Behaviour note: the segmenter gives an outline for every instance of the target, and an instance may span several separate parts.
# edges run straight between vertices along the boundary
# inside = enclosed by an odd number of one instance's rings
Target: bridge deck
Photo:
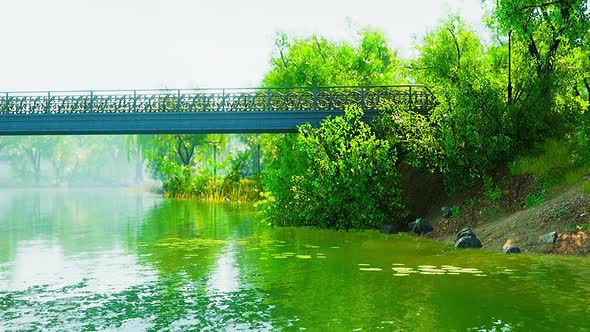
[[[95,91],[11,92],[0,93],[0,135],[93,134],[199,133],[240,133],[295,132],[298,126],[307,122],[316,125],[329,115],[341,115],[346,105],[355,104],[365,111],[367,121],[377,114],[379,105],[388,102],[425,114],[437,105],[431,92],[423,85],[398,85],[392,86],[282,88],[224,89]]]

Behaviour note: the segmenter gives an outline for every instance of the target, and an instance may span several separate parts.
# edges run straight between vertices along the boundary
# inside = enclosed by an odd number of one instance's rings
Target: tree
[[[502,80],[498,78],[502,73],[502,54],[496,51],[488,55],[476,33],[456,15],[452,15],[426,35],[418,47],[419,55],[411,64],[410,74],[417,80],[429,85],[442,105],[434,110],[426,124],[423,118],[400,112],[385,116],[380,125],[381,130],[389,140],[402,140],[401,148],[410,158],[409,162],[413,164],[424,164],[443,173],[451,187],[457,188],[470,183],[501,162],[507,160],[513,148],[513,138],[515,134],[511,114],[506,105]]]
[[[397,156],[387,141],[377,139],[369,126],[361,121],[362,111],[354,108],[347,110],[346,115],[325,120],[319,129],[315,129],[308,125],[300,127],[300,134],[274,135],[262,135],[261,143],[264,153],[264,181],[266,189],[263,212],[272,223],[280,225],[312,225],[335,228],[364,228],[375,227],[384,222],[401,222],[405,214],[398,185]],[[331,41],[317,36],[291,40],[285,35],[279,35],[276,41],[277,50],[271,61],[271,69],[265,76],[263,82],[264,86],[382,85],[404,82],[398,74],[400,63],[395,53],[390,50],[382,34],[375,31],[362,31],[357,44]]]
[[[396,156],[388,141],[377,139],[371,127],[361,120],[363,113],[358,107],[348,107],[344,115],[326,119],[319,128],[312,128],[309,124],[299,127],[301,135],[287,155],[290,168],[280,167],[270,168],[268,175],[266,199],[262,204],[265,214],[270,222],[277,225],[311,225],[336,229],[363,228],[375,228],[384,223],[396,223],[401,224],[407,213],[401,201],[401,190],[399,186],[399,175],[396,168]]]
[[[206,139],[206,135],[188,134],[167,134],[165,135],[154,135],[149,139],[144,140],[143,144],[146,157],[148,161],[148,165],[154,176],[159,177],[165,176],[163,173],[165,163],[172,163],[182,167],[191,167],[193,163],[195,155],[195,149],[205,143]]]
[[[127,155],[127,160],[133,162],[135,166],[135,177],[134,181],[137,183],[141,183],[144,178],[143,171],[146,159],[146,152],[150,149],[153,137],[150,135],[125,135],[125,143]]]
[[[291,39],[285,34],[278,35],[275,41],[276,51],[271,60],[271,70],[264,76],[263,85],[271,87],[284,86],[317,86],[340,85],[381,85],[398,83],[404,81],[396,75],[400,63],[395,52],[391,51],[383,34],[377,31],[368,30],[360,32],[358,45],[344,42],[335,42],[319,36]]]
[[[586,0],[531,0],[524,2],[520,0],[496,0],[494,9],[491,16],[495,27],[501,32],[506,34],[511,30],[519,40],[527,45],[529,55],[533,60],[539,80],[547,79],[553,70],[560,45],[567,44],[574,45],[579,44],[587,33],[590,21],[590,17]]]
[[[551,136],[563,136],[564,132],[569,131],[579,114],[579,100],[576,95],[582,95],[580,87],[584,87],[584,75],[576,75],[578,65],[573,59],[574,55],[583,53],[582,49],[587,49],[587,38],[590,25],[590,14],[586,0],[533,0],[524,2],[516,0],[496,0],[490,13],[490,21],[497,34],[512,34],[515,78],[515,93],[513,109],[514,126],[518,145],[525,146]]]
[[[128,183],[128,174],[125,168],[126,162],[124,152],[124,141],[121,136],[14,136],[3,138],[4,153],[17,180],[34,185],[48,184],[55,185],[84,185],[93,184],[108,185]]]
[[[397,58],[396,53],[390,49],[383,34],[377,31],[367,30],[359,32],[357,43],[331,41],[323,37],[317,36],[290,39],[286,34],[278,34],[275,41],[276,50],[270,61],[271,68],[263,80],[263,85],[270,87],[295,86],[363,85],[386,85],[405,82],[398,74],[401,63]],[[296,135],[262,135],[261,139],[263,155],[262,159],[278,167],[274,160],[288,151],[287,147],[292,145],[291,140],[296,139]],[[284,149],[276,149],[281,142],[285,143]]]
[[[37,185],[41,184],[42,173],[41,162],[43,158],[47,158],[51,156],[55,150],[55,146],[58,139],[54,136],[30,136],[26,137],[14,136],[5,138],[4,143],[4,149],[12,168],[16,173],[19,176],[27,182]]]
[[[483,72],[484,47],[476,34],[458,15],[452,15],[436,28],[427,34],[417,48],[419,52],[419,57],[411,63],[411,73],[418,81],[428,85],[433,89],[442,94],[450,88],[454,90],[456,85],[473,78]]]

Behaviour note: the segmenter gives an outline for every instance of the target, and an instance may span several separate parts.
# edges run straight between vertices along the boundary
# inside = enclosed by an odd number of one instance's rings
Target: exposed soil
[[[473,229],[485,248],[490,250],[501,251],[504,243],[509,239],[524,252],[583,255],[590,254],[590,194],[583,192],[579,186],[575,186],[544,191],[542,185],[531,176],[526,175],[510,176],[504,170],[493,177],[493,186],[485,185],[482,180],[468,190],[454,195],[446,202],[446,206],[458,208],[459,213],[458,217],[442,218],[440,211],[432,211],[429,215],[435,230],[427,236],[444,241],[453,242],[458,231],[465,227]],[[558,238],[555,244],[544,243],[540,240],[540,236],[554,231],[558,233]],[[528,206],[524,203],[528,201]]]

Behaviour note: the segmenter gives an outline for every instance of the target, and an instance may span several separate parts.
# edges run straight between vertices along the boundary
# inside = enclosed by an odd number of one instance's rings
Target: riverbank
[[[512,176],[505,173],[492,178],[483,180],[468,191],[451,198],[444,205],[452,207],[453,216],[449,218],[442,217],[439,209],[430,213],[429,217],[435,229],[427,237],[447,242],[453,242],[458,231],[465,227],[471,228],[481,241],[484,249],[502,251],[503,244],[509,239],[524,252],[566,255],[590,255],[590,194],[587,189],[590,179],[587,175],[578,183],[546,189],[542,183],[530,175],[520,175]],[[553,244],[541,239],[541,236],[556,231],[557,237]]]

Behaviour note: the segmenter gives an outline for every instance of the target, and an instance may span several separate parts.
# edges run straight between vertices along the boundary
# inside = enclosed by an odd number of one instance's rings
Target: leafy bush
[[[495,202],[497,201],[503,196],[503,192],[502,191],[498,186],[494,184],[492,177],[487,175],[483,177],[484,193],[484,194],[491,202]]]
[[[540,147],[538,153],[518,158],[511,163],[509,167],[512,174],[531,174],[537,177],[545,177],[552,169],[570,167],[571,163],[572,148],[568,141],[563,139],[547,139]]]
[[[590,123],[584,123],[577,128],[574,134],[574,150],[573,154],[574,158],[574,162],[578,165],[586,165],[590,164]]]
[[[459,219],[460,213],[460,207],[458,206],[455,206],[451,207],[451,218],[457,220]]]
[[[584,142],[582,138],[578,138],[577,134],[568,139],[564,138],[560,139],[548,139],[541,145],[527,155],[516,159],[508,166],[512,174],[531,174],[540,180],[549,187],[553,187],[563,185],[572,185],[580,182],[590,171],[590,162],[584,162],[584,153],[589,153],[584,150]]]
[[[209,179],[207,176],[200,174],[196,174],[189,165],[180,165],[177,163],[166,158],[162,158],[160,161],[161,177],[165,196],[182,198],[197,197],[205,192],[209,183]]]
[[[265,183],[267,191],[264,195],[264,199],[259,205],[268,222],[278,225],[309,225],[339,229],[362,228],[375,228],[384,223],[400,223],[407,213],[401,201],[401,191],[399,185],[399,175],[396,168],[397,155],[387,140],[378,139],[369,126],[361,120],[363,113],[358,107],[348,107],[344,115],[326,119],[319,128],[313,128],[309,125],[300,126],[300,135],[284,141],[285,145],[279,151],[280,156],[273,167],[269,168]]]
[[[510,159],[514,149],[514,143],[511,132],[512,124],[508,111],[501,101],[499,87],[486,82],[485,79],[471,78],[466,77],[464,82],[458,85],[459,90],[452,89],[456,95],[444,100],[442,106],[433,113],[432,120],[437,129],[437,135],[441,148],[439,167],[446,179],[449,189],[457,189],[472,183],[500,164]]]
[[[530,208],[539,205],[545,201],[546,197],[546,190],[544,189],[539,192],[540,193],[534,194],[528,194],[525,198],[525,208]]]

